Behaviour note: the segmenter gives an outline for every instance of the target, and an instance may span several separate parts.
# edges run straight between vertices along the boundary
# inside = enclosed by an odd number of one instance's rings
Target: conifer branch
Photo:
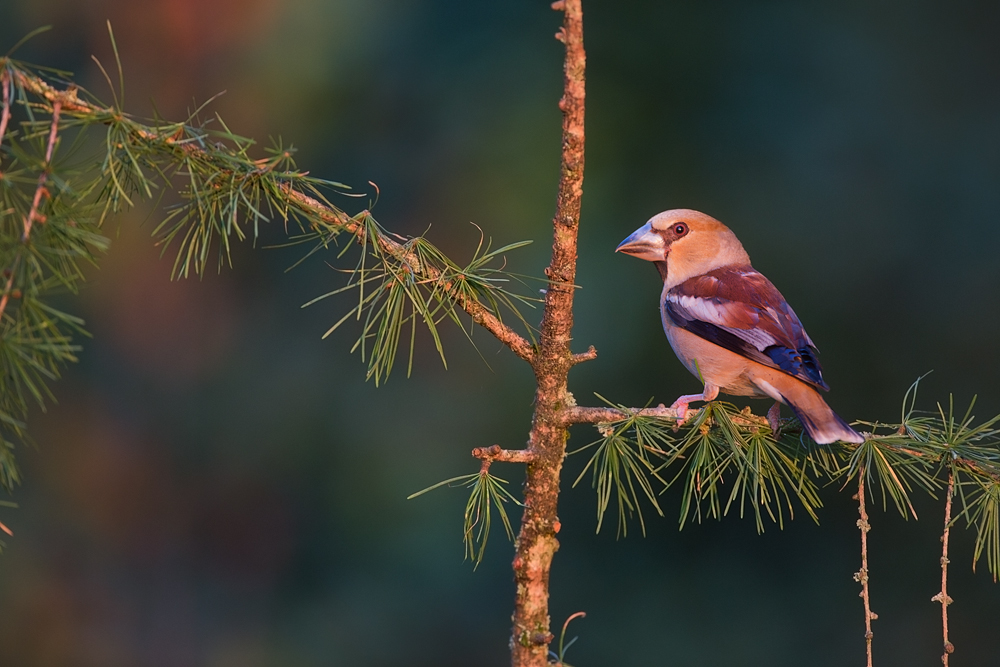
[[[0,60],[0,159],[4,158],[0,202],[2,228],[0,293],[0,372],[6,378],[0,391],[0,483],[10,492],[20,479],[13,453],[15,441],[27,439],[25,420],[30,398],[39,404],[52,397],[48,384],[59,377],[60,364],[76,360],[71,331],[82,332],[82,321],[42,302],[54,287],[75,291],[83,276],[79,261],[95,261],[95,253],[108,245],[98,228],[109,216],[134,205],[136,196],[151,199],[157,187],[178,188],[183,203],[170,209],[155,231],[164,245],[179,241],[174,276],[202,273],[216,248],[220,263],[229,259],[230,239],[245,239],[243,227],[251,223],[256,237],[258,223],[276,217],[296,223],[304,234],[292,240],[315,240],[319,249],[326,248],[339,235],[351,235],[381,268],[374,273],[362,262],[348,287],[358,287],[362,295],[353,314],[369,309],[359,342],[363,357],[375,331],[379,337],[370,350],[369,373],[377,382],[389,372],[400,341],[399,330],[405,323],[423,321],[444,359],[436,325],[447,316],[469,333],[455,311],[463,311],[521,358],[532,362],[535,345],[501,320],[501,308],[511,310],[532,334],[517,305],[531,300],[505,290],[505,272],[487,265],[525,243],[515,243],[492,251],[481,242],[470,265],[455,264],[423,238],[408,239],[383,231],[366,210],[352,217],[329,202],[320,190],[343,187],[296,171],[289,148],[275,147],[266,158],[253,159],[248,152],[254,141],[232,134],[218,118],[219,131],[197,124],[194,116],[181,123],[142,124],[117,107],[105,106],[78,87],[47,80],[43,71],[5,57]],[[57,147],[67,132],[82,146],[78,136],[93,126],[104,129],[106,154],[89,161],[83,160],[75,171],[54,164]],[[501,482],[490,477],[474,487],[484,500],[504,497]],[[21,132],[12,131],[22,108]],[[478,525],[476,536],[488,528],[488,521]],[[478,558],[486,540],[476,540]],[[383,278],[383,285],[371,284],[372,276]],[[395,299],[387,309],[384,296]]]
[[[531,343],[501,321],[480,302],[460,292],[456,280],[446,279],[439,284],[442,290],[454,299],[457,304],[472,317],[474,323],[487,330],[519,357],[531,363],[534,357],[534,348]],[[281,188],[289,201],[305,213],[316,216],[328,224],[339,226],[362,242],[365,236],[365,226],[341,212],[300,191],[294,189],[290,183],[284,183]],[[443,274],[436,267],[423,264],[417,255],[387,235],[378,235],[375,240],[381,250],[410,266],[418,278],[434,282],[441,280]]]

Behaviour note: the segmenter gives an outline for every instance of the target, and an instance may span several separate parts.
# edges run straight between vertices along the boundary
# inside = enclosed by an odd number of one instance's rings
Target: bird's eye
[[[676,223],[672,229],[673,233],[678,237],[685,235],[688,231],[688,226],[684,223]]]

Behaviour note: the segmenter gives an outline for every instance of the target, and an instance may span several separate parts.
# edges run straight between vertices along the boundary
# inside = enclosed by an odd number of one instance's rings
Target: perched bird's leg
[[[780,438],[780,408],[781,402],[776,401],[768,411],[767,416],[768,422],[771,428],[774,439],[776,440]]]
[[[677,398],[670,407],[677,411],[677,425],[683,424],[687,417],[687,407],[690,402],[699,401],[712,401],[719,395],[719,388],[713,384],[705,383],[702,394],[690,395],[683,395]]]

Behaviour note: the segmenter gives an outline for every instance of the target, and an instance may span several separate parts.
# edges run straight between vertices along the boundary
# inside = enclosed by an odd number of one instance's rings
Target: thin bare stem
[[[11,115],[10,113],[11,91],[12,82],[8,72],[5,68],[0,74],[0,89],[2,89],[2,106],[0,106],[0,145],[1,147]]]
[[[662,404],[653,408],[637,408],[631,409],[627,412],[616,408],[608,407],[593,407],[573,406],[567,408],[561,413],[566,424],[577,424],[586,423],[593,424],[620,421],[634,415],[667,419],[677,419],[677,411]]]
[[[12,291],[14,275],[14,271],[11,270],[5,285],[2,295],[0,295],[0,320],[1,320],[9,301]]]
[[[948,607],[954,600],[947,594],[947,576],[949,560],[948,555],[951,520],[952,501],[954,490],[954,471],[949,471],[945,510],[944,527],[941,539],[942,545],[942,554],[940,562],[942,572],[941,581],[941,591],[930,599],[934,602],[940,602],[942,610],[942,625],[943,653],[940,659],[945,667],[949,666],[949,655],[954,652],[954,645],[949,641],[948,622]]]
[[[34,221],[44,222],[46,218],[38,213],[42,195],[48,193],[45,187],[48,177],[55,145],[58,135],[59,121],[62,104],[58,99],[53,104],[51,126],[47,146],[44,166],[39,175],[38,182],[29,213],[24,222],[23,241],[28,240]]]
[[[866,471],[863,465],[859,471],[858,495],[856,495],[859,505],[859,513],[860,517],[857,524],[861,532],[861,549],[862,563],[861,570],[854,574],[855,581],[861,582],[862,590],[859,596],[863,598],[865,614],[865,634],[867,658],[867,667],[872,667],[872,645],[873,633],[871,627],[872,621],[877,619],[878,615],[870,610],[869,581],[867,535],[870,530],[870,525],[865,503],[865,479]]]

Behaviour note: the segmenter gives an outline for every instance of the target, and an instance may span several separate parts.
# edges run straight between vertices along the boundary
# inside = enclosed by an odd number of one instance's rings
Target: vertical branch
[[[47,146],[44,166],[38,178],[38,182],[29,214],[25,219],[23,237],[25,241],[29,238],[32,225],[35,220],[44,222],[45,218],[39,214],[38,210],[43,193],[47,194],[45,187],[47,180],[55,144],[58,134],[58,127],[62,103],[58,100],[53,103],[52,120]]]
[[[872,645],[873,633],[871,627],[872,621],[877,619],[878,615],[871,611],[869,592],[869,579],[867,541],[867,535],[870,530],[869,518],[866,510],[865,499],[865,481],[866,471],[865,466],[860,466],[859,473],[858,494],[854,497],[858,500],[860,517],[857,524],[861,532],[861,547],[862,565],[860,571],[854,574],[854,579],[862,584],[862,592],[858,595],[863,598],[865,614],[867,667],[872,667]]]
[[[8,71],[5,67],[0,74],[0,89],[2,89],[2,107],[0,107],[0,148],[2,144],[10,118],[10,109],[12,81]]]
[[[38,211],[43,194],[48,194],[45,185],[47,181],[55,144],[58,136],[58,130],[62,103],[58,100],[53,103],[52,120],[48,139],[44,166],[39,176],[38,181],[30,210],[24,221],[23,242],[28,241],[34,220],[44,222],[45,218]],[[3,89],[3,107],[0,113],[0,139],[1,141],[9,119],[10,87],[11,83],[6,69],[0,77],[0,85]],[[0,299],[0,321],[12,296],[17,296],[13,286],[18,261],[20,257],[19,253],[15,255],[13,265],[7,270],[9,274]]]
[[[2,107],[0,107],[0,149],[2,149],[3,138],[4,138],[10,118],[11,88],[13,83],[8,70],[5,67],[0,74],[0,89],[2,89]],[[12,267],[0,298],[0,319],[1,321],[9,299],[13,284],[14,271]],[[0,150],[0,157],[2,157],[2,150]]]
[[[0,296],[0,321],[1,321],[12,292],[14,273],[13,269],[9,270],[9,275],[3,290],[2,296]]]
[[[537,352],[531,360],[537,384],[534,413],[528,445],[534,459],[527,466],[524,490],[524,510],[513,563],[516,591],[511,642],[512,664],[516,667],[545,667],[548,663],[548,645],[552,640],[548,610],[549,573],[553,557],[559,545],[555,536],[560,526],[557,514],[559,480],[568,434],[566,421],[561,417],[567,398],[567,377],[574,360],[570,349],[579,219],[581,204],[584,163],[584,128],[585,64],[581,0],[560,0],[552,5],[553,9],[564,12],[563,25],[555,37],[565,44],[564,91],[558,107],[563,111],[561,169],[556,208],[551,261],[545,272],[548,281]]]
[[[949,641],[948,632],[948,607],[954,600],[947,594],[947,576],[949,560],[948,554],[951,518],[952,500],[954,489],[954,470],[949,471],[945,510],[944,527],[941,539],[942,545],[942,554],[940,561],[942,573],[941,580],[941,591],[930,600],[941,603],[942,611],[942,626],[943,652],[941,660],[945,667],[949,666],[949,655],[954,652],[954,645]]]

